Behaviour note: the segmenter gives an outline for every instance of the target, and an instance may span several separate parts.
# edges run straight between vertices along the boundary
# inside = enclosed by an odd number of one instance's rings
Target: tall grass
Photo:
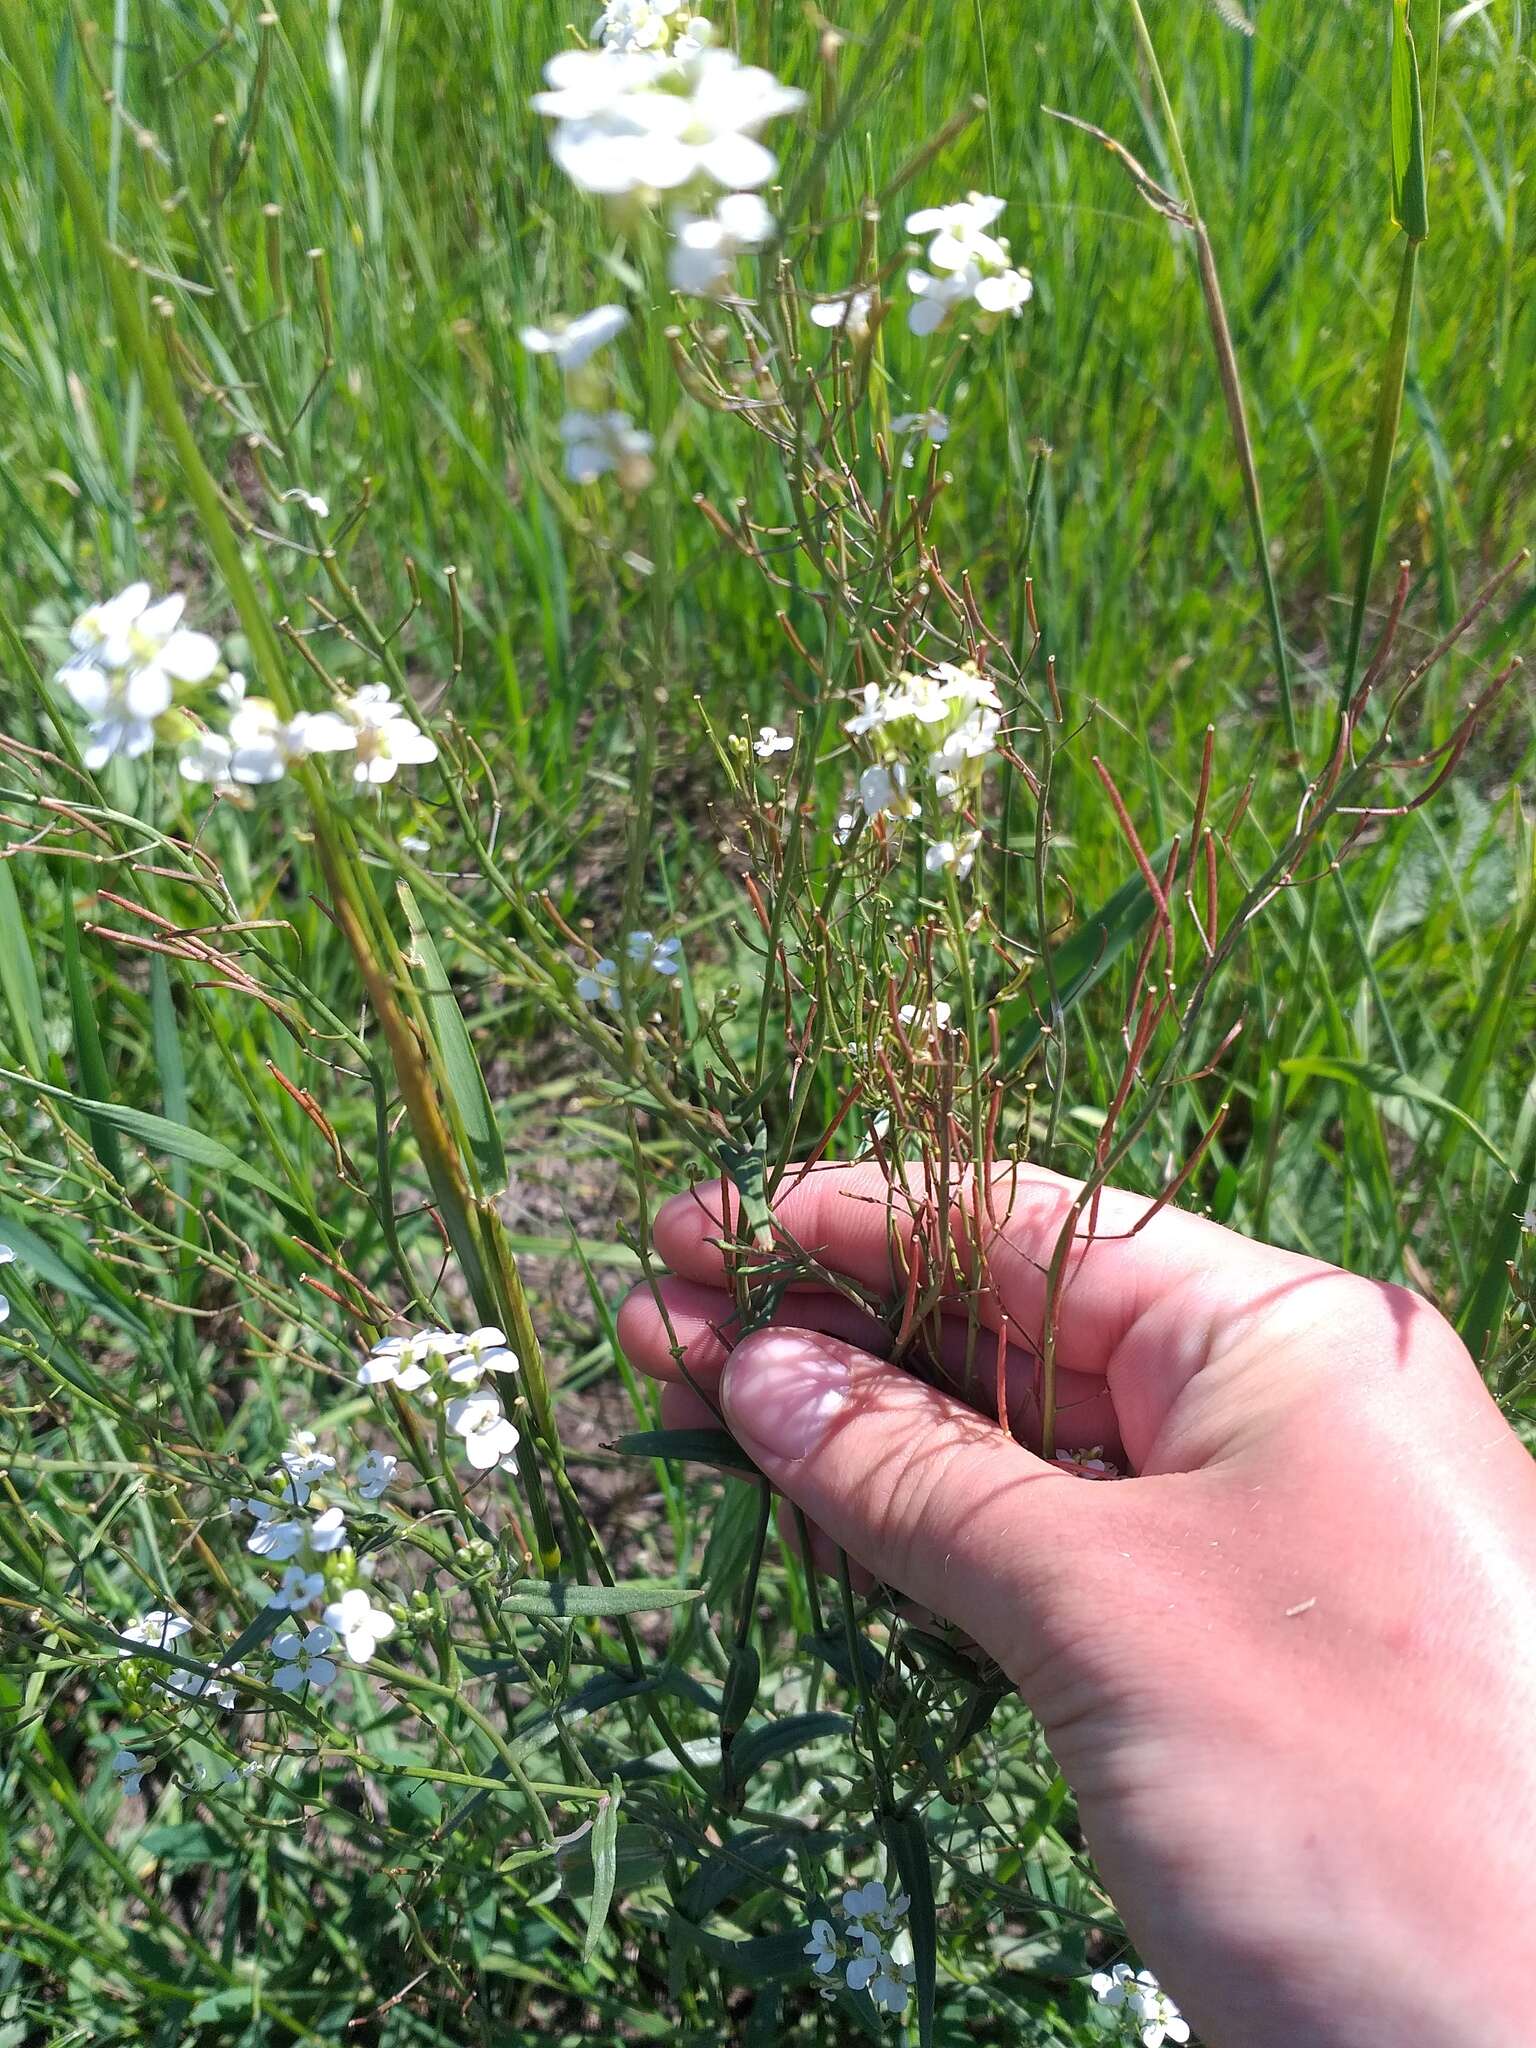
[[[1432,89],[1428,237],[1409,259],[1391,220],[1390,8],[1122,6],[717,6],[734,46],[812,91],[800,133],[778,137],[800,283],[841,290],[871,245],[891,264],[909,204],[993,189],[1036,299],[1002,336],[950,358],[882,328],[859,417],[943,406],[951,437],[911,482],[857,438],[848,474],[920,498],[932,558],[965,577],[1033,716],[987,822],[996,950],[975,962],[958,893],[882,872],[857,973],[829,962],[808,1016],[785,961],[813,962],[845,759],[834,746],[865,620],[823,604],[794,464],[739,416],[688,394],[726,353],[657,284],[655,243],[621,232],[553,170],[528,102],[568,12],[540,0],[250,6],[1,3],[0,838],[0,1237],[12,1246],[0,1575],[3,1713],[0,2022],[18,2040],[843,2039],[879,2031],[867,2000],[821,2006],[807,1980],[804,1918],[844,1877],[897,1872],[914,1894],[922,2038],[1101,2039],[1082,1975],[1117,1939],[1062,1784],[1027,1715],[962,1647],[811,1579],[770,1533],[767,1498],[716,1439],[669,1445],[613,1340],[615,1283],[647,1272],[654,1200],[713,1163],[752,1205],[790,1160],[865,1142],[853,1040],[919,958],[909,927],[961,977],[972,1102],[1006,1073],[1002,1137],[1063,1168],[1168,1186],[1230,1224],[1426,1290],[1457,1320],[1512,1416],[1529,1419],[1536,855],[1526,806],[1536,730],[1517,681],[1468,732],[1446,787],[1399,815],[1529,632],[1536,584],[1521,564],[1484,608],[1478,596],[1531,533],[1536,300],[1520,204],[1536,158],[1520,10],[1459,11],[1418,52]],[[52,674],[74,613],[137,575],[182,588],[232,660],[283,691],[387,676],[434,721],[445,763],[368,809],[329,797],[211,809],[171,777],[114,762],[93,784]],[[283,1705],[253,1674],[273,1626],[228,1519],[299,1425],[416,1458],[423,1520],[361,1512],[353,1540],[402,1594],[379,1680],[348,1679],[346,1723],[310,1716],[239,1746],[216,1716],[174,1722],[121,1626],[169,1597],[218,1611],[262,1715]],[[405,1402],[377,1404],[352,1382],[357,1356],[392,1318],[503,1323],[523,1358],[517,1485],[462,1495]],[[1163,1081],[1117,1120],[1155,872],[1208,820],[1223,839],[1220,900],[1261,910]],[[554,382],[516,338],[524,325],[613,296],[646,311],[623,365],[625,400],[656,432],[656,483],[635,502],[561,478]],[[1338,718],[1388,621],[1399,671],[1452,635],[1379,755],[1408,760],[1367,829],[1285,851],[1337,753]],[[660,1025],[610,1026],[572,998],[571,971],[642,925],[682,936],[689,968]],[[800,711],[793,803],[780,805],[730,737]],[[127,1737],[166,1759],[145,1808],[124,1803],[107,1760]],[[1175,208],[1149,208],[1120,156],[1046,108],[1117,141]],[[1196,929],[1175,904],[1184,987],[1198,979]]]

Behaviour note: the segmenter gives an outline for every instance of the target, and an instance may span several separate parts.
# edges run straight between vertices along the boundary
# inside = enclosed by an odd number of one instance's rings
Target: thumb
[[[1107,1489],[1081,1483],[1033,1455],[985,1416],[853,1345],[817,1332],[775,1326],[747,1335],[729,1355],[721,1390],[725,1420],[774,1485],[858,1563],[911,1598],[952,1619],[984,1646],[1022,1686],[1052,1651],[1081,1633],[1087,1556],[1103,1542]]]

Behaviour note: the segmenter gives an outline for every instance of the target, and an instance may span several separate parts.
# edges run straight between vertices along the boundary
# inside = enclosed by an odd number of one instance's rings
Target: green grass
[[[830,1044],[800,1094],[782,1059],[779,1007],[760,1031],[758,935],[737,877],[783,877],[704,734],[814,709],[816,576],[788,544],[794,500],[772,448],[683,394],[661,330],[681,310],[650,284],[656,245],[624,236],[554,171],[528,98],[570,12],[546,0],[292,0],[272,17],[203,0],[0,1],[51,98],[0,68],[0,1234],[15,1249],[0,1520],[0,2040],[847,2039],[799,1975],[802,1898],[831,1870],[802,1848],[795,1895],[771,1862],[754,1885],[711,1866],[718,1808],[666,1757],[717,1730],[756,1594],[759,1716],[869,1711],[830,1605],[771,1541],[759,1575],[756,1491],[693,1466],[647,1463],[614,1507],[617,1460],[597,1447],[624,1426],[609,1306],[645,1245],[635,1219],[706,1159],[704,1108],[731,1059],[756,1083],[730,1110],[732,1131],[803,1155],[837,1113],[852,1067]],[[1102,960],[1083,919],[1135,879],[1097,754],[1151,852],[1189,829],[1207,728],[1215,729],[1209,817],[1226,827],[1254,785],[1224,883],[1234,902],[1290,833],[1306,777],[1327,760],[1370,523],[1368,475],[1403,259],[1389,216],[1388,7],[1147,11],[1171,130],[1119,1],[884,6],[849,0],[821,52],[821,19],[783,1],[713,8],[727,41],[812,91],[805,121],[774,136],[798,195],[786,243],[803,286],[849,283],[860,245],[859,206],[887,193],[877,229],[900,300],[901,216],[971,187],[1009,199],[1004,225],[1036,297],[1007,330],[927,382],[943,350],[884,328],[868,403],[876,417],[937,403],[953,414],[930,535],[952,573],[965,569],[1005,648],[1055,660],[1054,875],[1039,915],[1030,810],[988,873],[1013,970],[1047,944],[1094,981],[1045,1048],[1012,971],[978,967],[1016,1085],[1004,1128],[1018,1136],[1026,1081],[1040,1082],[1035,1154],[1083,1172],[1125,1061],[1118,1033],[1139,939]],[[1524,1420],[1530,1369],[1535,726],[1518,679],[1474,736],[1448,788],[1280,894],[1225,972],[1119,1172],[1149,1190],[1231,1103],[1187,1196],[1237,1227],[1408,1282],[1458,1319],[1510,1413]],[[478,1604],[492,1567],[469,1548],[416,1569],[458,1580],[389,1691],[363,1689],[348,1720],[356,1747],[266,1773],[236,1799],[162,1785],[146,1830],[105,1762],[128,1726],[170,1742],[164,1710],[122,1678],[110,1629],[170,1591],[225,1635],[261,1612],[224,1508],[280,1449],[287,1424],[377,1427],[350,1380],[377,1303],[522,1311],[503,1248],[521,1260],[553,1404],[523,1474],[535,1552],[557,1524],[575,1577],[598,1578],[597,1539],[621,1575],[705,1590],[648,1623],[637,1661],[672,1687],[592,1706],[578,1741],[535,1725],[552,1700],[631,1669],[619,1626],[533,1620],[507,1649]],[[1402,661],[1427,651],[1533,532],[1536,282],[1521,202],[1536,168],[1528,51],[1507,9],[1461,19],[1441,52],[1401,425],[1370,579],[1366,650],[1409,562]],[[315,697],[298,645],[353,685],[390,665],[435,718],[450,769],[316,822],[292,790],[210,817],[163,760],[86,783],[77,724],[44,682],[74,613],[137,575],[188,591],[196,622]],[[899,1681],[887,1672],[889,1747],[939,1849],[941,1938],[936,2037],[1092,2042],[1083,1959],[1113,1939],[1064,1790],[1026,1715],[915,1648]],[[625,402],[658,436],[658,480],[635,505],[560,478],[555,375],[520,349],[518,331],[605,297],[638,316],[618,355]],[[608,1071],[559,978],[569,925],[614,946],[625,923],[681,930],[690,967],[676,1067]],[[1291,753],[1263,589],[1190,234],[1161,219],[1065,112],[1116,137],[1210,235],[1249,417],[1292,688]],[[1469,701],[1529,638],[1536,583],[1523,565],[1410,703],[1395,753],[1443,745]],[[92,199],[223,515],[193,477],[126,335],[56,146]],[[847,1745],[801,1757],[791,1732],[748,1823],[771,1833],[815,1809],[813,1764],[864,1769]],[[382,1001],[448,1104],[446,1170],[401,1093]],[[923,1731],[965,1711],[983,1721],[953,1805]],[[767,527],[781,589],[723,544],[695,497]],[[471,1655],[526,1661],[477,1683],[489,1731],[457,1715]],[[985,93],[986,105],[909,184],[896,185],[923,142]],[[332,915],[348,874],[385,995]],[[881,1816],[847,1802],[848,1867],[868,1872]],[[538,1802],[555,1832],[595,1821],[558,1889]],[[509,1532],[435,1497],[509,1571]],[[881,991],[852,977],[835,992],[849,1019],[878,1012]],[[807,800],[835,800],[845,760],[826,760]]]

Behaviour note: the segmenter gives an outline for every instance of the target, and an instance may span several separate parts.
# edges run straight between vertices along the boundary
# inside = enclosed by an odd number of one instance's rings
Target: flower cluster
[[[494,1385],[481,1384],[485,1377],[517,1373],[520,1363],[499,1327],[484,1326],[464,1335],[441,1329],[388,1338],[375,1345],[356,1374],[357,1383],[363,1387],[392,1386],[401,1394],[413,1394],[427,1409],[441,1408],[446,1428],[461,1439],[462,1455],[476,1471],[491,1471],[513,1456],[519,1442],[519,1432],[506,1414]]]
[[[892,684],[867,684],[857,714],[844,725],[849,735],[866,743],[878,758],[859,777],[859,797],[867,816],[911,817],[919,810],[913,776],[925,776],[935,797],[953,806],[978,782],[987,759],[994,752],[1001,727],[1002,706],[994,685],[971,662],[961,666],[943,662],[927,672],[902,674]],[[975,850],[974,840],[942,841],[944,849],[937,864],[968,872]]]
[[[555,161],[580,189],[611,199],[646,204],[665,192],[676,200],[669,276],[678,291],[711,297],[729,288],[737,254],[763,245],[773,234],[774,220],[757,194],[775,175],[778,160],[758,137],[767,123],[804,105],[805,94],[711,43],[709,24],[676,0],[612,0],[598,20],[599,48],[561,52],[545,66],[546,89],[533,97],[534,108],[554,122],[549,146]]]
[[[1007,204],[1002,198],[972,192],[964,201],[917,211],[906,219],[908,233],[932,236],[927,253],[929,269],[911,268],[907,281],[914,298],[908,310],[908,325],[913,333],[927,336],[944,326],[959,307],[973,305],[978,325],[985,331],[1006,316],[1019,314],[1034,292],[1029,272],[1012,265],[1007,240],[988,231]]]
[[[683,964],[680,941],[675,937],[658,940],[652,931],[641,929],[626,935],[625,949],[634,979],[657,979],[674,985],[681,979]],[[577,976],[576,993],[581,1001],[617,1012],[622,1006],[622,978],[617,960],[604,956]]]
[[[1096,2001],[1108,2007],[1124,2009],[1137,2028],[1143,2048],[1161,2048],[1165,2042],[1180,2044],[1189,2042],[1191,2030],[1172,1999],[1162,1990],[1153,1974],[1145,1970],[1136,1973],[1128,1964],[1119,1963],[1109,1972],[1096,1973],[1090,1980]]]
[[[163,1704],[202,1699],[229,1711],[235,1707],[235,1690],[227,1679],[240,1674],[244,1667],[238,1662],[220,1667],[228,1676],[221,1677],[180,1663],[168,1666],[162,1660],[145,1660],[156,1690]],[[171,1645],[191,1632],[193,1623],[168,1609],[152,1609],[120,1631],[125,1643],[168,1653]],[[133,1659],[134,1649],[119,1647],[119,1658]]]
[[[210,637],[181,625],[186,600],[176,593],[154,602],[148,582],[138,582],[79,616],[70,630],[71,656],[57,672],[57,681],[89,721],[83,760],[94,771],[115,757],[138,759],[161,738],[185,740],[179,766],[184,778],[229,794],[279,781],[296,761],[320,754],[352,753],[354,781],[363,786],[391,781],[400,765],[435,760],[437,747],[400,708],[385,685],[367,685],[342,700],[337,710],[282,715],[268,699],[248,695],[243,675],[230,672],[212,692],[228,713],[222,733],[198,724],[185,710],[187,695],[208,683],[220,666],[219,645]],[[311,508],[324,502],[300,493]]]
[[[883,2011],[898,2015],[906,2009],[914,1976],[910,1936],[899,1924],[911,1905],[905,1893],[890,1899],[884,1884],[877,1880],[845,1892],[837,1913],[841,1926],[826,1918],[813,1919],[803,1953],[812,1958],[815,1974],[829,1979],[841,1968],[847,1986],[854,1991],[867,1990],[874,2004]]]

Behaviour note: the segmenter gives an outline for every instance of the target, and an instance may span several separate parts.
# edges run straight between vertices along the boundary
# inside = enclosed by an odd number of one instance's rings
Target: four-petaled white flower
[[[1116,1480],[1122,1476],[1117,1467],[1102,1456],[1102,1446],[1096,1445],[1089,1448],[1077,1450],[1056,1450],[1053,1462],[1060,1468],[1078,1477],[1094,1481]]]
[[[682,968],[680,940],[675,937],[658,940],[650,930],[638,930],[627,935],[626,948],[630,961],[636,966],[658,977],[673,980],[680,978]]]
[[[356,783],[377,786],[391,781],[401,765],[421,765],[437,759],[437,744],[402,712],[386,683],[364,686],[343,702],[342,713],[352,727],[357,757],[353,772]]]
[[[306,1506],[312,1484],[336,1470],[336,1460],[332,1455],[314,1450],[316,1439],[313,1431],[294,1431],[290,1446],[281,1456],[280,1462],[285,1474],[284,1499],[299,1509]]]
[[[560,368],[567,371],[581,367],[600,349],[613,340],[627,324],[629,315],[622,306],[606,304],[556,324],[551,330],[529,325],[520,331],[521,344],[532,353],[551,355]]]
[[[606,474],[614,473],[623,489],[630,491],[643,490],[654,475],[652,435],[635,427],[627,413],[615,409],[598,414],[574,408],[562,418],[558,428],[564,448],[563,465],[565,476],[574,483],[589,484]]]
[[[413,1391],[427,1383],[429,1375],[422,1365],[420,1338],[396,1337],[386,1338],[373,1347],[356,1375],[357,1384],[364,1386],[394,1384],[401,1393]]]
[[[827,1976],[835,1972],[841,1959],[839,1941],[831,1922],[817,1917],[811,1923],[811,1939],[804,1945],[803,1953],[813,1958],[813,1967],[818,1975]]]
[[[950,418],[938,409],[930,408],[923,411],[894,415],[891,421],[892,433],[910,441],[901,458],[903,467],[915,467],[916,456],[915,441],[924,437],[931,445],[940,446],[947,441],[950,431]]]
[[[358,1495],[365,1500],[376,1500],[382,1497],[392,1483],[399,1461],[395,1455],[370,1449],[359,1462],[352,1474],[353,1484]]]
[[[313,1605],[326,1589],[323,1574],[307,1571],[302,1565],[292,1564],[285,1568],[278,1586],[269,1596],[268,1605],[273,1608],[294,1612],[299,1612]]]
[[[926,850],[924,858],[925,869],[930,874],[952,871],[958,881],[964,881],[971,873],[982,836],[978,830],[961,835],[958,839],[945,839],[932,842]]]
[[[932,1037],[948,1028],[952,1014],[952,1005],[942,1000],[937,1000],[931,1005],[902,1005],[898,1011],[898,1019],[902,1026],[924,1037]]]
[[[150,585],[139,581],[104,603],[81,614],[71,629],[72,657],[58,673],[58,680],[91,722],[83,758],[88,768],[99,768],[115,755],[135,759],[153,746],[156,721],[172,708],[177,683],[192,685],[205,681],[219,662],[218,646],[209,636],[180,627],[185,601],[178,593],[151,604]]]
[[[509,1349],[504,1331],[495,1326],[484,1326],[456,1340],[456,1348],[447,1365],[446,1378],[455,1385],[466,1388],[476,1385],[485,1373],[507,1374],[518,1371],[520,1363],[516,1353]]]
[[[531,104],[556,123],[550,142],[551,155],[574,184],[591,193],[612,196],[712,185],[727,191],[753,191],[767,184],[777,171],[777,160],[756,135],[768,122],[803,105],[806,95],[722,49],[705,48],[681,61],[646,49],[607,48],[594,51],[564,50],[545,65],[547,89],[535,95]]]
[[[703,216],[683,211],[674,216],[675,239],[668,260],[668,279],[677,292],[706,296],[718,295],[730,286],[739,254],[762,247],[774,234],[775,220],[764,202],[755,192],[736,192],[719,199],[711,215]]]
[[[191,1631],[191,1622],[166,1610],[151,1610],[120,1632],[128,1643],[144,1645],[162,1650]],[[120,1648],[119,1655],[126,1657],[134,1654],[133,1650]]]
[[[313,1519],[305,1532],[310,1550],[319,1555],[328,1554],[340,1548],[346,1541],[345,1517],[342,1507],[334,1506],[325,1510]]]
[[[367,1589],[353,1586],[323,1609],[323,1621],[340,1639],[350,1661],[363,1664],[372,1657],[379,1642],[394,1634],[396,1623],[386,1610],[373,1604]]]
[[[793,733],[782,733],[775,725],[761,725],[757,730],[757,736],[753,744],[753,752],[759,759],[768,760],[779,754],[791,752],[795,743]]]
[[[272,1638],[272,1652],[279,1663],[272,1676],[272,1684],[281,1691],[295,1692],[307,1684],[322,1692],[337,1676],[337,1666],[329,1653],[334,1649],[337,1638],[333,1629],[322,1623],[303,1629],[296,1626],[279,1632]]]
[[[491,1470],[512,1455],[519,1443],[519,1432],[504,1413],[497,1395],[489,1388],[480,1388],[447,1403],[445,1414],[449,1428],[462,1438],[465,1458],[477,1470]]]
[[[252,1554],[270,1559],[275,1563],[283,1563],[297,1556],[304,1546],[306,1537],[305,1525],[297,1519],[284,1516],[280,1510],[265,1502],[250,1499],[234,1504],[254,1516],[256,1524],[246,1542],[246,1547]]]
[[[111,1768],[118,1776],[122,1792],[130,1797],[141,1795],[143,1778],[151,1764],[126,1748],[117,1750],[111,1760]]]
[[[605,956],[577,976],[575,987],[578,998],[586,1004],[598,1004],[616,1012],[621,1006],[621,994],[617,962]]]
[[[867,818],[872,820],[884,814],[904,818],[916,815],[917,805],[909,791],[907,768],[901,764],[876,764],[861,772],[858,785],[859,798]]]
[[[886,1931],[894,1930],[910,1909],[910,1898],[904,1892],[890,1898],[883,1881],[872,1880],[866,1884],[846,1891],[841,1901],[843,1914],[851,1921],[874,1921],[877,1926]]]
[[[0,1267],[11,1263],[15,1256],[13,1249],[7,1244],[0,1242]],[[0,1292],[0,1324],[8,1319],[10,1312],[10,1305],[8,1299],[4,1294]]]
[[[840,331],[855,343],[863,342],[869,335],[875,296],[872,290],[859,290],[846,297],[815,302],[809,307],[809,317],[812,323],[823,329]]]

